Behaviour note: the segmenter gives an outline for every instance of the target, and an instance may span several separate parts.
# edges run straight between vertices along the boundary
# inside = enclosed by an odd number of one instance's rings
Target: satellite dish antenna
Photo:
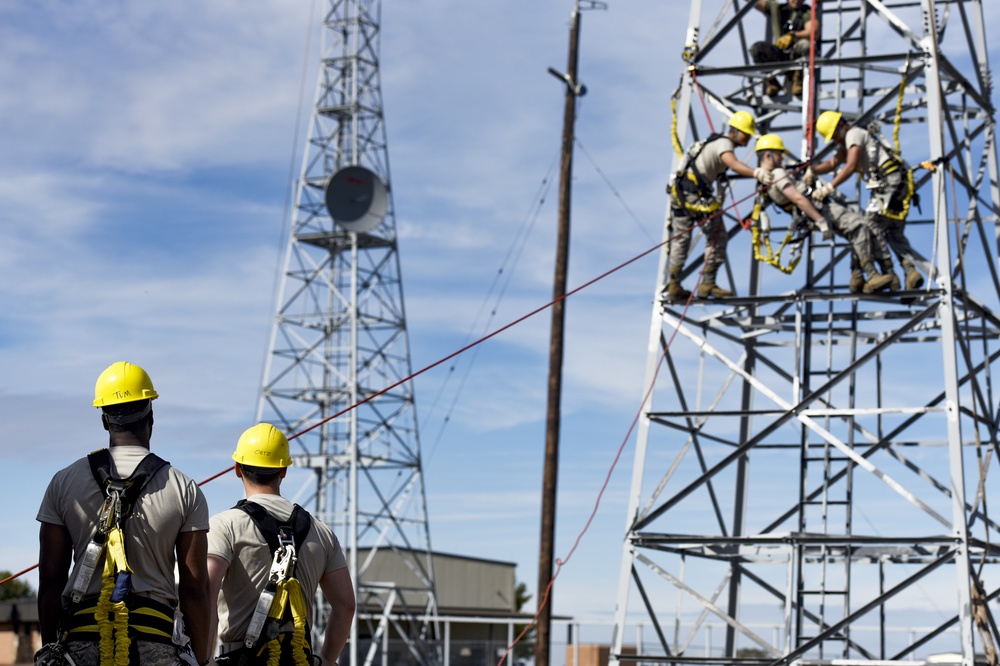
[[[324,193],[327,210],[334,221],[346,230],[357,233],[371,231],[379,225],[385,216],[387,208],[387,194],[386,187],[376,174],[366,168],[359,166],[348,166],[331,175],[324,186]]]

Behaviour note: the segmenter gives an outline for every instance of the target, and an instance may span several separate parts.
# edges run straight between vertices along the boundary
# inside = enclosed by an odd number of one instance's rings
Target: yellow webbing
[[[776,268],[787,274],[792,273],[802,256],[801,252],[794,256],[787,265],[781,265],[780,258],[785,246],[791,241],[793,234],[791,228],[787,233],[778,250],[777,254],[773,253],[768,234],[762,234],[759,222],[762,208],[759,202],[755,204],[751,216],[751,226],[752,242],[755,260],[760,261]],[[761,252],[761,244],[764,248],[764,253]]]
[[[124,537],[120,528],[114,527],[109,532],[101,590],[96,609],[95,616],[99,629],[100,635],[99,649],[102,666],[128,666],[129,658],[130,639],[128,635],[128,611],[124,601],[111,603],[111,599],[117,571],[131,572],[126,559],[124,547]],[[114,620],[110,619],[110,614],[114,614]]]
[[[677,122],[676,109],[677,103],[676,96],[672,96],[671,101],[671,136],[672,144],[676,154],[679,156],[683,155],[683,151],[677,132]]]
[[[694,213],[705,215],[713,213],[721,207],[721,201],[713,200],[709,205],[693,204],[681,197],[675,181],[671,186],[671,193],[675,201],[684,208]],[[697,183],[696,178],[689,172],[685,174],[689,179]]]
[[[308,646],[305,636],[305,629],[307,622],[307,612],[305,600],[298,580],[294,578],[288,578],[278,582],[276,593],[268,614],[269,617],[279,620],[283,617],[285,608],[290,605],[293,622],[293,629],[291,641],[291,649],[294,662],[297,666],[310,666],[305,652]],[[280,642],[277,638],[268,642],[268,659],[267,666],[278,666],[280,655]]]

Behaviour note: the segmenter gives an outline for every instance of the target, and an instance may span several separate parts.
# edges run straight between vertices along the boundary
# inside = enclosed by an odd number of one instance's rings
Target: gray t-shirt
[[[183,532],[208,530],[209,524],[208,506],[203,493],[194,481],[169,464],[157,472],[146,485],[124,527],[126,557],[132,572],[132,589],[134,593],[150,597],[174,607],[178,606],[175,580],[175,543],[179,534]],[[70,534],[74,550],[74,566],[63,594],[64,603],[68,603],[76,571],[88,544],[96,533],[96,523],[105,498],[92,473],[88,460],[85,456],[55,474],[49,484],[36,517],[39,522],[65,526]],[[150,450],[140,446],[114,446],[110,448],[112,462],[112,474],[121,478],[128,477]],[[95,571],[88,590],[88,596],[100,593],[103,559]]]
[[[265,586],[273,558],[263,536],[244,510],[232,508],[212,516],[208,542],[208,554],[222,558],[230,563],[222,584],[218,601],[219,639],[225,643],[238,641],[244,638],[259,597]],[[312,525],[303,544],[297,545],[296,577],[300,583],[308,610],[307,617],[312,617],[313,596],[321,578],[327,574],[347,567],[346,558],[337,538],[327,525],[312,517]],[[291,516],[294,504],[281,496],[269,494],[254,494],[251,500],[265,509],[281,523]]]
[[[870,134],[866,129],[858,127],[851,127],[847,132],[845,138],[845,147],[848,151],[854,146],[860,146],[861,148],[857,171],[864,179],[874,174],[878,167],[891,157],[879,140]]]
[[[727,167],[722,161],[722,155],[727,152],[733,152],[735,147],[733,142],[728,136],[723,136],[705,144],[698,156],[694,161],[694,168],[710,183],[716,181],[725,171]]]
[[[771,170],[774,179],[767,191],[768,197],[777,205],[781,207],[787,207],[791,202],[783,192],[784,189],[790,186],[804,194],[808,187],[790,175],[788,171],[783,167],[776,167]]]

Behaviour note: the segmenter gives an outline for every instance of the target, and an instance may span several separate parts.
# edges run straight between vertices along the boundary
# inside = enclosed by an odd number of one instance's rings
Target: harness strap
[[[130,617],[128,632],[132,639],[168,644],[172,644],[172,636],[174,620],[174,609],[168,605],[151,598],[132,594],[124,603]],[[95,617],[99,602],[99,595],[84,598],[70,615],[67,630],[71,640],[99,640],[99,624]]]
[[[294,666],[309,666],[311,649],[308,639],[308,621],[305,599],[299,582],[295,577],[295,568],[293,564],[288,576],[278,581],[274,590],[274,597],[267,614],[269,623],[275,628],[277,624],[290,619],[294,623],[290,641],[283,641],[265,631],[261,636],[270,640],[258,640],[252,650],[261,656],[267,649],[267,666],[278,666],[282,653],[289,651]],[[291,543],[296,549],[304,542],[312,526],[312,519],[306,510],[296,504],[288,520],[281,523],[263,507],[245,499],[239,501],[234,508],[244,511],[262,534],[269,548],[273,558],[283,543]]]
[[[125,521],[130,515],[136,501],[147,484],[160,469],[170,463],[151,452],[143,458],[129,477],[125,479],[121,479],[112,475],[111,470],[111,452],[105,448],[93,452],[88,455],[88,459],[94,479],[103,492],[107,495],[111,489],[119,491],[121,495],[120,500],[121,522],[119,526],[123,526]]]
[[[272,555],[277,551],[280,545],[279,538],[279,528],[291,528],[297,547],[303,543],[312,526],[312,519],[306,510],[296,504],[288,521],[281,523],[260,505],[248,500],[244,499],[237,502],[234,508],[242,510],[247,514],[264,537]]]
[[[131,575],[132,571],[127,561],[123,528],[143,490],[158,471],[170,463],[152,453],[146,455],[127,479],[118,478],[111,473],[112,458],[109,449],[101,449],[88,455],[88,459],[94,479],[106,497],[105,509],[109,514],[103,517],[98,533],[102,538],[106,536],[105,560],[101,590],[92,613],[96,625],[102,664],[124,666],[129,665],[133,637],[142,630],[144,640],[164,639],[161,628],[145,626],[140,617],[135,632],[130,628]],[[80,612],[71,607],[68,623],[72,626]],[[165,642],[171,642],[173,620],[170,610],[170,630],[166,632]]]
[[[712,196],[712,183],[708,182],[703,175],[698,170],[695,163],[697,159],[703,151],[709,144],[726,137],[720,133],[711,133],[704,141],[698,142],[692,146],[683,162],[678,170],[676,180],[680,180],[685,177],[694,182],[698,189],[699,194],[703,196]]]

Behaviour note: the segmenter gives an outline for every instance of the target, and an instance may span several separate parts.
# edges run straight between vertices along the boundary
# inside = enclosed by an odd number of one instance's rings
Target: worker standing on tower
[[[860,212],[849,208],[831,197],[827,197],[819,209],[812,203],[807,195],[811,188],[793,173],[783,167],[784,156],[787,152],[779,135],[765,134],[759,138],[755,147],[759,166],[772,172],[774,181],[762,196],[793,216],[793,226],[809,222],[802,218],[807,218],[823,233],[824,239],[830,239],[834,231],[851,242],[853,258],[864,272],[864,277],[852,275],[850,288],[853,293],[873,293],[889,287],[893,280],[891,257],[879,257],[883,272],[879,274],[874,265],[871,232]]]
[[[243,481],[246,497],[233,508],[212,516],[209,538],[208,561],[211,597],[218,600],[218,613],[213,612],[212,628],[217,627],[222,650],[215,662],[231,666],[309,666],[311,653],[309,620],[316,589],[320,588],[330,608],[320,652],[321,665],[335,664],[348,640],[356,606],[355,594],[343,549],[328,526],[280,495],[281,483],[291,462],[288,440],[283,433],[272,425],[263,422],[246,430],[239,439],[233,457],[236,475]]]
[[[774,42],[760,41],[752,44],[749,52],[755,64],[786,62],[808,57],[810,49],[810,43],[816,32],[816,27],[811,19],[811,8],[801,0],[789,0],[781,4],[777,0],[757,0],[755,7],[767,15],[770,22],[771,33],[774,37]],[[786,78],[786,85],[796,97],[801,97],[803,86],[803,71],[799,66]],[[765,82],[765,95],[774,97],[783,89],[777,79],[771,75]]]
[[[209,662],[208,623],[210,617],[206,555],[209,514],[205,498],[195,482],[149,450],[153,421],[152,401],[158,396],[147,373],[137,365],[118,361],[107,368],[96,381],[94,406],[102,410],[102,424],[109,434],[109,446],[80,459],[53,475],[37,515],[40,526],[39,583],[38,599],[40,631],[44,646],[35,656],[36,665],[172,666],[179,663],[202,664]],[[175,586],[175,562],[179,577]]]
[[[687,300],[692,295],[681,286],[681,275],[690,250],[693,226],[701,224],[706,241],[704,269],[697,293],[699,298],[724,297],[733,296],[731,291],[719,287],[716,283],[718,269],[724,263],[727,238],[720,211],[724,189],[728,181],[726,172],[728,168],[741,175],[754,178],[764,184],[770,183],[772,176],[768,170],[748,166],[736,158],[733,151],[736,146],[745,147],[756,132],[755,119],[747,111],[739,111],[730,116],[727,134],[714,133],[690,147],[684,156],[668,187],[670,201],[667,281],[662,298],[666,303]]]
[[[812,166],[812,172],[818,175],[831,172],[844,165],[833,177],[831,183],[818,187],[813,196],[814,200],[821,200],[834,191],[836,187],[845,182],[856,172],[872,191],[867,213],[875,224],[876,242],[888,244],[898,257],[904,269],[906,290],[918,289],[924,284],[924,277],[916,270],[915,263],[924,260],[913,248],[904,234],[905,222],[914,194],[913,176],[910,167],[881,141],[875,132],[863,128],[848,126],[840,111],[825,111],[817,118],[816,129],[827,142],[833,141],[838,144],[837,152],[830,158]],[[892,288],[899,288],[895,282]]]

